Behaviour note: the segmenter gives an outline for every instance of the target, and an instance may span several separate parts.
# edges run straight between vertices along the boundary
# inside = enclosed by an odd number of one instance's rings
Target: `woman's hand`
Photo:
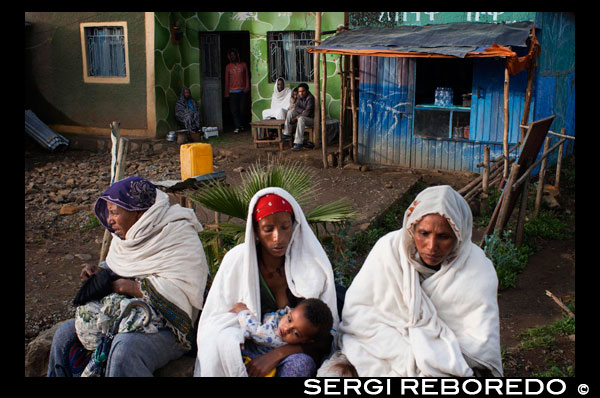
[[[80,278],[84,281],[85,281],[94,274],[98,273],[101,269],[97,264],[86,264],[86,265],[82,270],[80,273]]]
[[[248,308],[244,303],[240,302],[239,302],[235,304],[233,308],[229,310],[229,312],[236,313],[238,313],[244,310],[247,310]]]
[[[255,358],[246,365],[247,372],[250,377],[263,377],[278,365],[283,359],[292,354],[302,352],[300,345],[294,345],[288,344],[274,349],[262,355]]]
[[[139,298],[143,297],[140,286],[140,283],[134,280],[126,279],[121,278],[111,282],[112,286],[113,292],[123,295]]]

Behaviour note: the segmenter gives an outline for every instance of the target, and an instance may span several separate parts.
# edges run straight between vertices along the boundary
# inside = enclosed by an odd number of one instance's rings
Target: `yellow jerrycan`
[[[189,178],[204,174],[213,173],[213,162],[212,147],[210,144],[202,143],[191,143],[189,144],[184,144],[180,146],[180,158],[181,178],[182,182]]]

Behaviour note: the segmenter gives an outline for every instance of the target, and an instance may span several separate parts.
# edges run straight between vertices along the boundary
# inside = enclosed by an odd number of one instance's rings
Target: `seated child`
[[[132,299],[128,297],[116,293],[112,293],[99,300],[93,300],[77,307],[75,315],[75,327],[77,336],[84,349],[90,351],[95,351],[98,347],[103,337],[108,331],[112,331],[117,320]],[[147,333],[157,333],[160,327],[164,327],[164,319],[161,317],[152,309],[151,322],[145,326],[144,321],[146,317],[145,311],[138,307],[134,307],[129,314],[119,323],[118,333],[136,332]],[[81,375],[83,378],[94,374],[93,361],[89,361]]]
[[[329,307],[321,300],[315,298],[303,299],[293,310],[289,307],[265,314],[261,324],[253,313],[252,314],[244,303],[237,303],[230,311],[238,314],[238,318],[246,340],[243,349],[242,354],[252,358],[265,353],[274,348],[287,344],[295,344],[314,343],[329,336],[333,325],[333,319]]]

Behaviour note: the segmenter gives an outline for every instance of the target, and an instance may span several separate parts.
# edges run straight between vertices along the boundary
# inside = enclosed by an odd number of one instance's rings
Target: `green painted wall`
[[[301,30],[315,30],[315,15],[311,12],[193,12],[186,13],[175,12],[156,12],[155,17],[155,57],[157,136],[162,138],[169,131],[177,128],[174,116],[174,107],[182,86],[190,86],[194,98],[201,102],[201,97],[199,33],[217,31],[248,31],[250,36],[250,61],[252,116],[253,121],[261,119],[262,111],[268,107],[273,90],[273,83],[268,82],[267,32],[272,31]],[[327,60],[327,94],[326,98],[327,116],[333,118],[339,118],[340,81],[338,73],[339,69],[339,56],[328,55]],[[321,31],[333,31],[344,22],[344,13],[325,12],[322,16]],[[180,26],[184,35],[178,46],[171,43],[169,27],[177,22]],[[315,92],[313,84],[309,83],[310,91]]]
[[[26,92],[26,106],[30,108],[47,124],[58,124],[74,126],[108,128],[111,121],[120,120],[122,129],[143,129],[147,127],[146,102],[146,69],[144,12],[27,12],[24,17],[31,25],[26,35],[25,50]],[[117,22],[127,21],[130,73],[130,84],[112,84],[84,83],[83,76],[80,30],[80,22]]]

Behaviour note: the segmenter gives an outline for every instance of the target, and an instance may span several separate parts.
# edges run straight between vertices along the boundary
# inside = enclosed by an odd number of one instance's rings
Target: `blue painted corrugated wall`
[[[484,145],[490,145],[492,158],[503,153],[502,142],[504,119],[503,104],[504,82],[504,65],[498,60],[474,60],[473,94],[474,93],[471,119],[471,135],[469,141],[440,138],[425,138],[413,135],[413,121],[416,63],[414,58],[364,57],[360,58],[360,77],[358,143],[359,162],[380,165],[389,165],[479,172],[480,168],[475,166],[483,160]],[[527,78],[527,72],[511,76],[509,88],[509,143],[516,143],[520,135],[520,126]],[[478,86],[481,97],[476,96]],[[518,156],[518,150],[510,155]]]

